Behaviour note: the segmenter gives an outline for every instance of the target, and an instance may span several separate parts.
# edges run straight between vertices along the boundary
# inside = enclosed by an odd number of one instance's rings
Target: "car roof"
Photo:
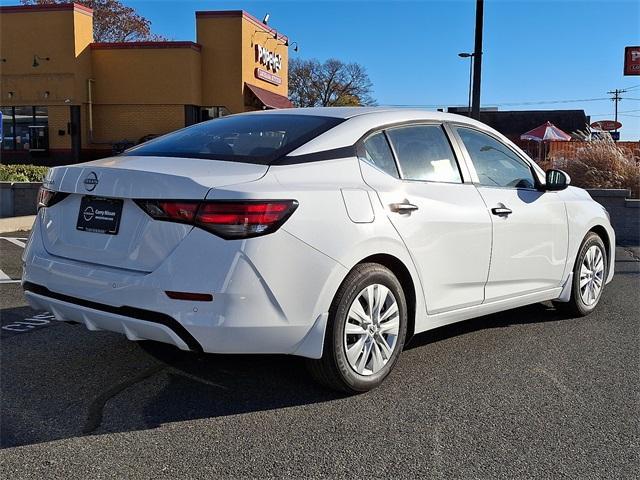
[[[497,132],[484,124],[467,116],[431,110],[425,108],[384,106],[368,107],[359,107],[312,107],[266,110],[242,113],[239,115],[299,115],[320,116],[352,120],[348,123],[353,124],[353,120],[359,120],[359,123],[369,123],[373,127],[379,124],[407,121],[426,121],[453,122],[470,125],[482,129]]]
[[[378,106],[372,107],[364,107],[353,106],[349,107],[310,107],[296,108],[278,109],[248,112],[243,114],[274,114],[322,116],[346,119],[352,118],[357,116],[377,114],[385,112],[391,113],[395,112],[400,114],[410,112],[420,112],[425,119],[441,120],[464,119],[468,119],[468,117],[421,108],[409,107]]]

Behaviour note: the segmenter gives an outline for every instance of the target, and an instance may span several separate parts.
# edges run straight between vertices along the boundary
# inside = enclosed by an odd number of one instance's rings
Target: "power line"
[[[607,97],[603,97],[599,98],[578,99],[562,100],[539,101],[519,102],[511,102],[491,104],[497,106],[508,106],[529,105],[552,104],[575,103],[588,102],[608,100],[610,99]]]

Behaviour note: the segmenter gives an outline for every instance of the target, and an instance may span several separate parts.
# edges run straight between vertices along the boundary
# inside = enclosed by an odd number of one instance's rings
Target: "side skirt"
[[[463,308],[438,314],[427,316],[425,320],[416,324],[415,333],[419,333],[450,324],[461,321],[507,310],[540,302],[557,299],[561,294],[563,287],[559,287],[551,289],[527,294],[516,297],[470,307]]]

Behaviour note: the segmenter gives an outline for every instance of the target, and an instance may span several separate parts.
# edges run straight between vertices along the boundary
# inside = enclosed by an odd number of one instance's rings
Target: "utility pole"
[[[618,119],[618,102],[622,99],[621,94],[626,92],[626,90],[615,89],[615,90],[607,92],[608,94],[613,95],[612,100],[613,101],[615,106],[614,108],[615,110],[614,119],[617,125]],[[616,127],[615,132],[619,131]]]
[[[484,0],[476,0],[476,13],[475,36],[475,43],[473,57],[473,90],[472,99],[471,118],[479,119],[480,115],[481,72],[482,54],[483,20],[483,14]]]

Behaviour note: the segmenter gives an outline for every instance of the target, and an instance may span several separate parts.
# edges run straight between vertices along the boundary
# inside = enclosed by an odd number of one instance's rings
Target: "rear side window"
[[[413,180],[458,183],[462,183],[460,172],[451,147],[442,127],[435,125],[417,125],[390,129],[387,133],[396,153],[402,174],[404,179]]]
[[[244,114],[224,117],[201,123],[157,138],[146,143],[128,150],[124,155],[137,156],[181,157],[267,164],[288,153],[340,123],[343,119],[319,116],[287,114]]]
[[[365,160],[372,165],[394,177],[398,178],[398,172],[393,155],[387,140],[383,132],[378,132],[367,138],[364,142],[364,150]]]

